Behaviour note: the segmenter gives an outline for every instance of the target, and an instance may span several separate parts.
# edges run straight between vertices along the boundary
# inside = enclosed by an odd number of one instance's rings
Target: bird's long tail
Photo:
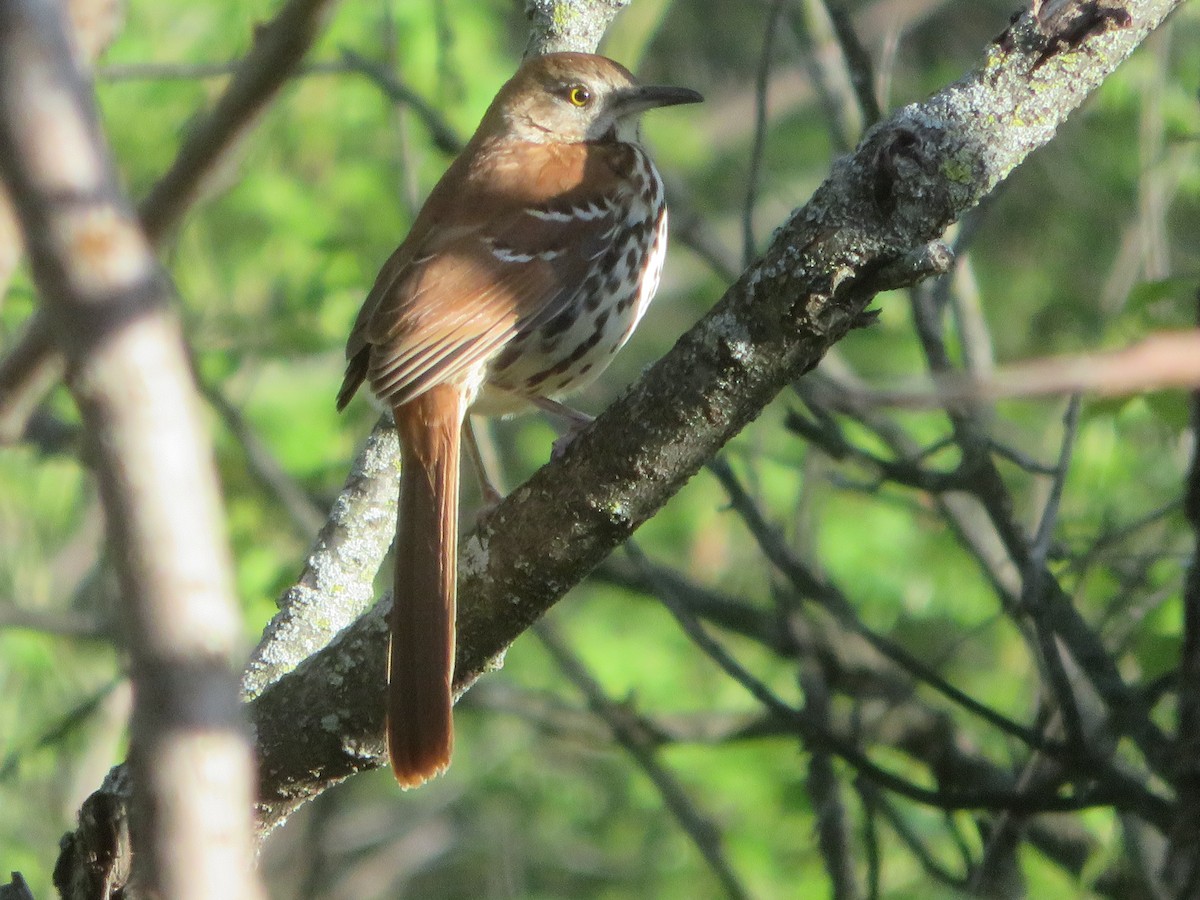
[[[453,748],[452,685],[455,645],[457,531],[461,432],[467,407],[462,389],[441,384],[394,410],[401,445],[402,463],[395,557],[395,573],[388,674],[387,745],[394,774],[401,787],[413,787],[446,770]]]

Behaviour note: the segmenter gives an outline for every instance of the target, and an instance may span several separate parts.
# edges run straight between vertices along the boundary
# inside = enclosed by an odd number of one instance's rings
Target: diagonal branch
[[[159,246],[197,200],[210,179],[286,83],[321,30],[335,0],[289,0],[274,19],[255,31],[254,46],[238,65],[232,79],[210,113],[190,131],[171,166],[137,207],[140,220],[152,245]],[[42,313],[33,314],[17,347],[0,364],[0,441],[15,439],[23,430],[24,419],[59,375],[58,354],[50,329]]]
[[[1147,0],[1128,3],[1133,25],[1091,38],[1064,58],[1052,56],[1035,68],[1044,43],[1028,18],[1015,24],[1008,48],[991,47],[987,66],[920,104],[911,105],[870,131],[854,154],[837,161],[827,182],[777,232],[767,253],[744,273],[711,312],[558,458],[510,495],[465,541],[461,555],[458,687],[463,691],[484,672],[499,665],[509,644],[653,513],[790,381],[814,365],[828,347],[859,323],[875,292],[917,280],[937,268],[906,269],[903,260],[929,258],[916,253],[980,200],[1032,151],[1051,139],[1059,125],[1179,2]],[[265,823],[279,822],[302,799],[362,768],[378,765],[381,751],[383,644],[379,608],[263,694],[252,704],[263,756]],[[297,733],[312,743],[297,749]]]
[[[534,626],[535,633],[563,673],[585,695],[589,708],[607,724],[617,742],[622,745],[658,790],[664,804],[696,847],[724,890],[726,896],[737,899],[749,896],[730,864],[723,847],[721,833],[715,822],[700,810],[671,772],[656,756],[654,742],[636,713],[611,700],[567,643],[547,621]]]

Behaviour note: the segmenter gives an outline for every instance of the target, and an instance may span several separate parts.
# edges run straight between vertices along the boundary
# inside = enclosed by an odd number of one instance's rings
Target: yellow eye
[[[591,101],[591,92],[586,86],[580,85],[576,85],[569,88],[567,94],[567,98],[570,103],[577,107],[584,107]]]

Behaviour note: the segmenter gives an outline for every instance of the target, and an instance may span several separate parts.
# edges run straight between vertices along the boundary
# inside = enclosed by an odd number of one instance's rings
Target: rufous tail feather
[[[457,531],[461,431],[466,410],[464,392],[456,386],[439,385],[394,410],[400,440],[402,463],[395,558],[395,572],[388,673],[387,718],[387,746],[394,775],[402,787],[414,787],[447,769],[453,748],[452,687],[455,645]]]

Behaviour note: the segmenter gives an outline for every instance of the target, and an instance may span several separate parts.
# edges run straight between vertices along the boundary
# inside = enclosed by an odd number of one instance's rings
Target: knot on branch
[[[899,124],[880,132],[873,143],[873,158],[871,162],[871,198],[878,211],[886,217],[903,212],[903,206],[919,204],[926,209],[940,173],[938,148],[941,142],[906,124]]]

